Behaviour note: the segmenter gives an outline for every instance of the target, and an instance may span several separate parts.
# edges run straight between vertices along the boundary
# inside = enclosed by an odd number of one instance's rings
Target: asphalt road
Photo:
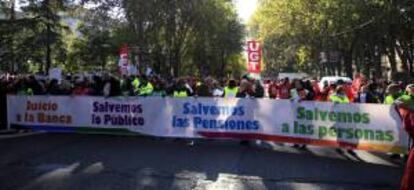
[[[45,134],[21,135],[0,135],[0,190],[15,190],[22,189],[26,190],[51,189],[67,190],[146,189],[221,189],[225,190],[238,189],[339,189],[398,189],[399,184],[403,169],[402,160],[390,160],[387,155],[358,151],[356,156],[348,154],[338,154],[335,149],[310,147],[306,150],[298,150],[287,145],[264,142],[258,142],[251,146],[242,146],[236,141],[227,140],[213,141],[199,141],[192,147],[187,145],[185,141],[157,140],[146,137],[136,137],[69,134]]]

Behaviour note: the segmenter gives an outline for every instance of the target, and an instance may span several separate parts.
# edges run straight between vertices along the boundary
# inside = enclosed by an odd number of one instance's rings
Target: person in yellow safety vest
[[[388,105],[392,105],[395,101],[396,100],[400,97],[401,93],[400,95],[400,88],[399,86],[395,84],[392,84],[387,87],[386,92],[387,95],[384,100],[384,104]]]
[[[345,88],[341,85],[340,85],[336,88],[336,92],[329,97],[329,100],[334,103],[345,104],[351,103],[350,102],[345,92]]]
[[[185,85],[185,81],[181,79],[180,81],[179,79],[177,86],[175,90],[174,89],[173,97],[182,98],[188,97],[189,95],[188,90]]]
[[[228,98],[235,98],[239,90],[239,88],[238,88],[235,80],[234,79],[230,79],[232,80],[229,80],[228,84],[229,85],[224,88],[224,92],[223,97]]]
[[[154,88],[153,86],[148,80],[146,76],[143,76],[141,79],[141,84],[139,86],[138,91],[138,95],[141,96],[151,96],[153,92]]]
[[[172,96],[182,98],[184,97],[188,97],[188,94],[186,90],[182,90],[178,91],[174,91],[174,95]]]
[[[347,96],[345,91],[345,87],[341,85],[340,85],[335,89],[335,93],[330,96],[329,95],[329,100],[334,103],[342,104],[346,104],[350,103],[350,102]],[[335,150],[341,154],[343,154],[345,149],[349,154],[354,155],[355,155],[355,153],[352,149],[346,148],[339,148],[342,147],[346,145],[341,145],[344,143],[339,142],[339,146],[340,147]]]
[[[386,105],[390,105],[394,104],[399,97],[401,97],[401,88],[396,84],[391,84],[387,87],[386,91],[386,95],[383,103]],[[397,154],[393,153],[389,153],[387,154],[391,157],[389,158],[395,159],[399,158],[404,155]]]
[[[140,81],[137,75],[132,82],[133,92],[134,94],[138,94],[140,83]]]

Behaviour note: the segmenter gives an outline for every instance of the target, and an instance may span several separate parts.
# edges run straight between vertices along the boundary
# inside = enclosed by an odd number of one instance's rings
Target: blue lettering
[[[99,103],[98,102],[94,102],[93,105],[93,112],[98,112],[99,108]]]
[[[202,119],[199,117],[194,117],[193,122],[195,128],[199,128],[199,124],[200,126],[202,123]]]
[[[207,106],[202,106],[202,112],[204,115],[208,115],[209,113],[209,108],[211,107]],[[200,105],[202,105],[201,103]]]
[[[239,116],[241,116],[245,115],[244,107],[239,107]]]
[[[202,127],[206,129],[209,129],[209,121],[207,120],[202,120]]]
[[[258,130],[260,128],[260,124],[259,121],[254,121],[253,123],[254,127],[253,130]]]
[[[183,108],[183,114],[189,114],[190,112],[190,106],[191,104],[187,102],[188,103],[184,103]]]
[[[216,106],[212,106],[210,110],[211,114],[214,115],[220,115],[220,111],[219,110]]]
[[[104,115],[104,124],[106,125],[111,122],[111,116],[109,115]]]

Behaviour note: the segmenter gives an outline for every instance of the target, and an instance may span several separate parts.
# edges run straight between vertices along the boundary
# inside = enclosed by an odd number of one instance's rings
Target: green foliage
[[[233,4],[227,0],[201,0],[197,1],[175,0],[162,3],[156,0],[125,0],[123,6],[126,11],[126,17],[133,34],[136,38],[132,45],[138,46],[144,54],[140,54],[140,64],[152,66],[156,72],[166,75],[183,75],[187,74],[212,75],[224,75],[223,70],[229,65],[228,57],[241,52],[244,33],[244,28],[238,20]]]
[[[400,57],[403,71],[408,74],[413,74],[414,22],[414,2],[407,0],[399,1],[377,0],[369,0],[365,1],[355,0],[262,0],[249,26],[256,36],[264,41],[265,48],[264,59],[269,72],[291,68],[295,70],[303,70],[317,74],[324,75],[328,74],[349,75],[356,71],[364,71],[368,74],[375,72],[378,76],[388,69],[381,65],[381,57],[386,56],[391,61],[390,68],[393,75],[397,73],[396,57]],[[321,52],[339,52],[339,62],[322,63],[319,56]],[[305,67],[307,63],[312,65]]]
[[[96,4],[94,8],[86,9],[76,1],[54,0],[27,0],[21,11],[8,4],[0,3],[0,10],[22,14],[18,19],[6,14],[6,18],[0,21],[0,28],[1,40],[5,42],[0,44],[0,60],[6,63],[3,69],[11,70],[10,65],[18,63],[20,72],[33,72],[33,68],[44,71],[53,66],[59,66],[70,72],[90,70],[112,70],[116,69],[118,50],[125,43],[130,46],[131,61],[139,64],[142,71],[145,67],[152,67],[157,73],[174,76],[191,74],[200,75],[225,75],[224,71],[244,68],[234,67],[239,59],[234,59],[241,54],[244,34],[244,26],[239,22],[234,6],[230,0],[200,0],[196,1],[178,0],[165,1],[157,0],[127,0],[105,1],[93,0],[80,2],[90,2]]]
[[[62,61],[61,57],[64,56],[64,50],[61,32],[68,29],[60,22],[60,17],[59,12],[64,11],[68,2],[64,0],[29,0],[25,1],[21,0],[19,2],[11,0],[9,4],[0,4],[2,12],[5,18],[0,20],[0,25],[1,41],[5,42],[0,48],[3,49],[2,54],[0,54],[0,60],[6,65],[9,70],[20,71],[29,71],[30,68],[39,68],[39,71],[46,71],[51,65],[53,60]],[[21,11],[16,11],[16,3],[22,4]],[[27,64],[38,64],[38,66],[31,66]]]

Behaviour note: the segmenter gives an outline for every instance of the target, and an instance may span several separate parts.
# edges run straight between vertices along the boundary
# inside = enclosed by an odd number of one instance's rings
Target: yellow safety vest
[[[238,87],[231,88],[229,87],[225,87],[224,90],[224,97],[236,97],[237,94],[239,89]]]
[[[344,96],[331,95],[329,98],[331,102],[343,104],[351,103],[350,102],[349,100],[348,97]]]
[[[139,89],[140,82],[138,78],[136,78],[132,81],[132,85],[133,87],[135,92],[137,92]]]
[[[188,97],[187,91],[185,90],[181,90],[183,91],[174,91],[174,95],[172,96],[180,98],[187,97]]]
[[[148,82],[146,86],[139,88],[139,94],[140,96],[145,95],[151,95],[153,91],[153,89],[154,89],[152,84],[149,82]]]
[[[393,104],[395,100],[393,96],[391,95],[389,95],[385,97],[384,104],[389,105]]]

